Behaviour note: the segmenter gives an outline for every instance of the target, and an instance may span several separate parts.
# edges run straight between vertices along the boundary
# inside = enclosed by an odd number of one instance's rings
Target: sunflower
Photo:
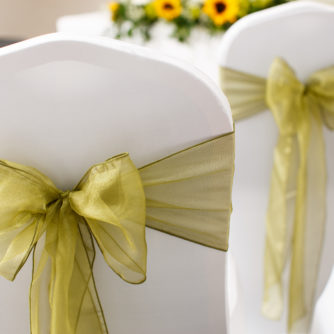
[[[225,23],[229,22],[232,23],[236,21],[239,10],[239,0],[206,0],[203,7],[203,12],[210,17],[216,26],[221,26]]]
[[[117,17],[117,13],[120,6],[120,4],[116,2],[110,2],[108,5],[112,20],[115,21]]]
[[[165,19],[169,21],[170,21],[180,16],[182,10],[181,1],[179,0],[155,0],[153,3],[157,16]]]

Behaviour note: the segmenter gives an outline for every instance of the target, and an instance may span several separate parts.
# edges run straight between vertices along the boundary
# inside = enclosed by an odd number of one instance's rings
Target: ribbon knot
[[[65,191],[61,192],[59,196],[61,200],[62,199],[63,199],[69,196],[70,192],[68,189],[67,191]]]
[[[308,85],[303,85],[303,92],[302,93],[304,96],[308,94],[309,90],[309,89]]]
[[[271,110],[280,132],[283,135],[288,135],[292,136],[296,134],[301,123],[307,119],[308,115],[306,115],[307,111],[302,107],[305,102],[305,99],[309,90],[308,85],[305,85],[298,80],[293,70],[280,58],[276,58],[270,68],[266,84],[266,101],[269,108]]]

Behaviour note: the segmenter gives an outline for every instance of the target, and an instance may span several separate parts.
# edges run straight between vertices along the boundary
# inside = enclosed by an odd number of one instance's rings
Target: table
[[[146,46],[166,55],[189,62],[213,79],[219,85],[218,57],[219,53],[219,47],[222,35],[209,36],[207,32],[195,28],[188,42],[184,43],[180,43],[176,39],[169,37],[172,31],[172,27],[164,23],[158,23],[152,30],[152,40],[146,43],[142,41],[140,37],[128,38],[125,41]],[[99,11],[85,14],[66,16],[59,18],[57,22],[57,31],[60,32],[100,36],[107,36],[114,37],[115,31],[110,20],[110,16],[108,11]]]

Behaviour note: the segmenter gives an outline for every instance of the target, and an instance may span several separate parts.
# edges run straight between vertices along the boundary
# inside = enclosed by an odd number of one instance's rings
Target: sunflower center
[[[226,8],[226,7],[225,3],[221,2],[217,2],[216,1],[215,6],[217,13],[222,13]]]
[[[174,6],[172,4],[168,3],[164,3],[163,8],[166,10],[170,10],[174,9]]]

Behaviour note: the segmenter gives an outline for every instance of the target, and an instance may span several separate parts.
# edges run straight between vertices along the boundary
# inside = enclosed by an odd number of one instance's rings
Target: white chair
[[[334,268],[333,268],[329,279],[323,291],[316,304],[315,308],[313,321],[310,334],[328,334],[334,332],[334,319],[332,313],[333,308],[334,304]]]
[[[136,35],[122,39],[138,45],[143,45],[170,56],[187,61],[194,65],[212,78],[218,83],[219,79],[217,68],[218,55],[216,50],[219,46],[220,40],[220,36],[209,36],[206,31],[198,29],[193,29],[190,40],[186,43],[180,43],[177,39],[170,37],[172,30],[170,25],[160,22],[153,27],[152,32],[152,40],[143,42],[142,38]],[[110,20],[110,14],[106,7],[104,10],[82,14],[68,15],[61,17],[57,20],[56,27],[58,32],[94,36],[103,36],[114,37],[116,33],[114,24]]]
[[[246,331],[241,334],[276,333],[286,333],[286,322],[284,318],[279,322],[268,320],[261,315],[261,308],[263,281],[263,264],[265,229],[265,218],[268,199],[273,153],[278,133],[277,127],[270,112],[265,112],[236,123],[236,169],[233,195],[234,210],[231,223],[231,252],[235,259],[240,281],[240,293],[244,301]],[[294,2],[250,15],[236,23],[223,37],[220,54],[220,65],[248,73],[266,77],[270,64],[276,56],[281,56],[295,69],[299,78],[303,80],[315,71],[334,64],[334,45],[333,41],[334,21],[334,7],[308,2]],[[316,295],[319,296],[330,274],[334,261],[334,208],[331,204],[334,200],[334,158],[333,154],[334,140],[334,133],[325,130],[325,138],[327,150],[327,160],[328,180],[326,233]],[[230,334],[240,334],[232,329]]]
[[[1,158],[33,166],[48,175],[60,189],[71,189],[91,165],[121,152],[128,151],[137,167],[204,140],[234,130],[228,103],[218,87],[202,74],[184,63],[160,56],[150,50],[105,38],[86,38],[55,34],[43,36],[0,49],[0,150]],[[226,333],[225,300],[225,253],[155,231],[147,228],[148,258],[147,282],[134,286],[124,282],[108,268],[98,250],[94,271],[97,285],[109,329],[111,333],[208,334]],[[31,278],[31,261],[27,262],[13,284],[0,277],[0,333],[25,334],[29,332],[29,286]]]

